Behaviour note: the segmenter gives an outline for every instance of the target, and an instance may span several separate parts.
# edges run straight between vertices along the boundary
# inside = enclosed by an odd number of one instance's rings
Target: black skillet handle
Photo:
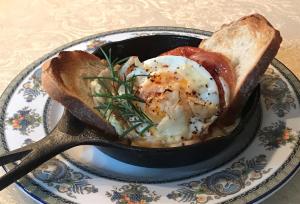
[[[19,160],[21,160],[20,164],[15,167],[0,178],[0,191],[17,180],[36,168],[40,165],[53,157],[58,154],[70,148],[84,143],[81,137],[84,132],[86,132],[84,124],[74,117],[67,111],[65,111],[64,115],[55,129],[48,135],[42,139],[34,143],[28,145],[24,147],[11,151],[5,154],[0,156],[0,165],[5,165],[5,164]]]
[[[0,164],[2,165],[18,160],[22,159],[20,163],[13,168],[0,178],[0,191],[17,180],[24,176],[28,173],[33,170],[46,161],[50,159],[56,155],[71,147],[77,145],[74,143],[67,143],[63,140],[63,136],[68,137],[66,134],[61,132],[56,129],[52,131],[49,135],[41,140],[34,143],[30,144],[23,148],[18,149],[11,152],[6,153],[5,155],[1,155],[0,160]]]

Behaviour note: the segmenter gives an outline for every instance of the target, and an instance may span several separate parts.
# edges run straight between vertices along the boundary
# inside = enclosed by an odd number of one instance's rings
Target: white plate
[[[109,157],[90,146],[83,146],[74,148],[65,153],[55,157],[18,181],[19,185],[29,194],[42,202],[51,203],[59,202],[74,203],[96,203],[136,204],[149,203],[153,204],[182,203],[194,204],[201,203],[231,203],[258,202],[279,188],[294,175],[299,166],[300,154],[299,146],[300,114],[299,104],[300,92],[300,84],[296,77],[280,62],[275,58],[264,76],[261,86],[261,95],[262,121],[260,129],[251,144],[231,161],[203,174],[204,168],[198,166],[177,168],[169,170],[138,167],[120,162]],[[76,41],[59,48],[36,61],[15,78],[3,94],[0,101],[1,112],[0,116],[0,132],[1,136],[0,153],[17,148],[42,138],[54,126],[61,115],[63,108],[58,104],[49,99],[48,95],[41,90],[40,77],[40,67],[45,60],[54,56],[61,50],[86,50],[92,53],[96,46],[108,42],[146,35],[165,34],[176,34],[204,39],[212,33],[193,29],[166,27],[148,27],[121,30],[92,36]],[[14,164],[6,166],[10,169]]]

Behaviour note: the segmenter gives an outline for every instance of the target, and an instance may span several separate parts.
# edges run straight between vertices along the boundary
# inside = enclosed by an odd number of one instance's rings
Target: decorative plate
[[[260,201],[273,193],[290,179],[298,170],[300,158],[299,139],[300,131],[300,110],[299,106],[300,96],[300,82],[282,63],[274,59],[261,81],[261,110],[262,118],[261,125],[254,139],[245,150],[237,155],[230,161],[217,167],[212,170],[193,166],[167,169],[144,168],[123,163],[113,159],[91,146],[82,146],[74,148],[48,161],[32,172],[18,181],[17,185],[23,189],[31,196],[42,202],[49,203],[96,203],[129,204],[165,204],[169,203],[188,204],[213,203],[252,203]],[[61,115],[63,110],[62,106],[51,100],[41,87],[40,77],[41,73],[41,64],[46,60],[56,55],[61,50],[85,50],[91,52],[98,46],[104,43],[145,35],[166,34],[174,34],[197,37],[202,39],[211,36],[210,32],[192,29],[169,27],[148,27],[122,30],[100,34],[81,39],[61,47],[46,55],[29,66],[13,80],[0,99],[1,110],[0,115],[0,153],[12,150],[43,138],[55,126]],[[5,166],[6,170],[12,168],[14,164]]]

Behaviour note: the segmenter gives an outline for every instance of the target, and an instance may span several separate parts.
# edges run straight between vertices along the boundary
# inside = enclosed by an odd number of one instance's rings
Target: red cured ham
[[[225,103],[225,99],[223,87],[222,85],[219,77],[222,77],[227,83],[229,87],[231,94],[235,87],[235,83],[236,79],[234,71],[231,65],[229,60],[224,56],[218,53],[205,51],[203,49],[194,47],[186,46],[182,46],[184,47],[179,47],[161,54],[162,55],[168,55],[183,56],[195,61],[200,64],[211,74],[215,81],[218,87],[219,92],[220,104],[221,113],[224,108],[226,104]]]

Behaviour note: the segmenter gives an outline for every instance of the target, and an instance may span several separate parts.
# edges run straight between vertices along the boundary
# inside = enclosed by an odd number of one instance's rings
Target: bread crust
[[[43,88],[49,95],[53,99],[59,102],[63,105],[75,116],[79,119],[88,124],[99,129],[108,135],[116,135],[114,128],[102,118],[100,114],[94,107],[93,100],[91,96],[90,85],[90,80],[84,79],[85,76],[97,76],[101,70],[105,68],[98,57],[83,51],[62,51],[58,56],[51,59],[42,65],[42,84]]]
[[[279,49],[282,39],[278,30],[276,30],[261,14],[253,14],[248,16],[243,17],[236,21],[224,25],[209,38],[200,43],[199,47],[206,50],[221,53],[231,60],[236,74],[236,86],[234,90],[230,90],[232,93],[232,97],[227,110],[219,119],[222,121],[228,121],[227,123],[233,122],[241,111],[253,90],[259,83],[260,79],[273,59],[276,55]],[[250,46],[246,45],[243,45],[244,41],[249,42]],[[238,53],[234,49],[241,53],[245,54],[238,57]],[[232,118],[232,120],[223,120],[227,118]],[[245,62],[250,60],[250,63]]]

